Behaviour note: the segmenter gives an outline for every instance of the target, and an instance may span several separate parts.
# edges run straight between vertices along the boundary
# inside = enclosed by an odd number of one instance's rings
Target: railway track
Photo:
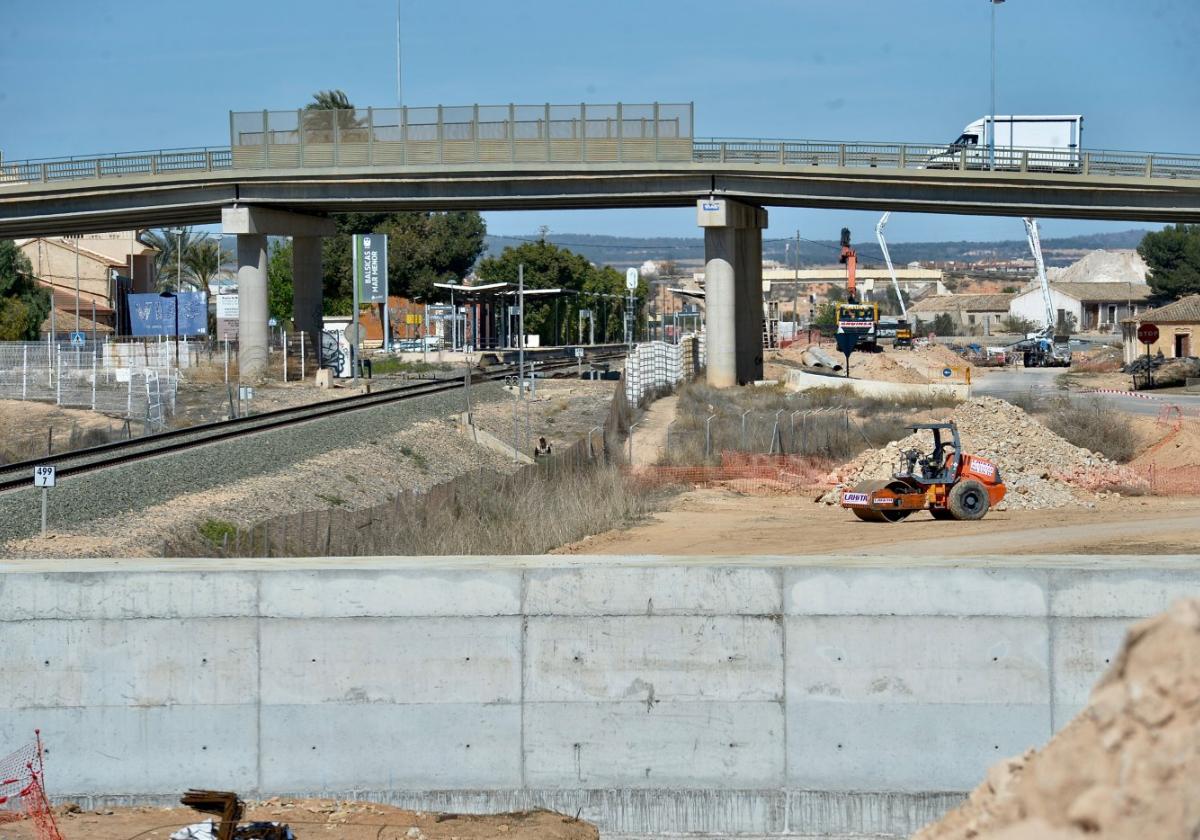
[[[30,486],[35,465],[53,463],[60,479],[202,446],[430,395],[464,388],[464,378],[450,379],[421,381],[367,394],[360,394],[320,403],[291,407],[225,421],[218,421],[131,439],[107,443],[50,456],[22,461],[0,466],[0,493]],[[472,384],[501,380],[517,374],[516,365],[504,365],[473,374]],[[576,369],[578,362],[574,360],[539,363],[538,372],[543,374]],[[614,353],[591,357],[587,362],[608,361],[624,354]]]

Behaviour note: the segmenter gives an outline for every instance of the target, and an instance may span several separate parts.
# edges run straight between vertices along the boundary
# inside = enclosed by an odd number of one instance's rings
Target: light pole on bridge
[[[991,15],[991,116],[989,143],[989,169],[994,170],[995,166],[996,104],[996,39],[995,35],[996,25],[996,7],[1006,0],[989,0]],[[1010,133],[1012,128],[1010,123]]]

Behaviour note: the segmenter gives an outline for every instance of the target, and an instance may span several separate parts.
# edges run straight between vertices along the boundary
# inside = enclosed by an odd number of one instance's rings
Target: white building
[[[1078,283],[1049,283],[1051,301],[1057,323],[1072,315],[1076,331],[1118,332],[1122,319],[1135,315],[1148,307],[1152,294],[1150,286],[1133,283],[1082,282]],[[1046,326],[1045,307],[1041,287],[1036,285],[1013,297],[1009,307],[1010,314],[1030,321],[1042,327]]]

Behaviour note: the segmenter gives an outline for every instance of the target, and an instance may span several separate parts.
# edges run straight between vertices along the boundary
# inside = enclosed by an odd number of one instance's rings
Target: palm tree
[[[356,117],[355,107],[345,92],[339,89],[317,91],[313,96],[313,100],[304,107],[304,126],[306,142],[332,143],[334,138],[334,119],[342,142],[366,142],[363,122]]]
[[[221,275],[221,255],[219,242],[206,238],[195,243],[183,256],[183,264],[185,272],[190,274],[191,282],[201,290],[207,291],[209,285]]]
[[[155,277],[159,289],[164,291],[177,289],[181,282],[199,288],[194,276],[189,276],[188,265],[189,254],[197,245],[200,238],[188,226],[180,229],[164,228],[150,230],[142,234],[141,241],[157,250],[155,258]],[[179,274],[182,269],[183,277]]]

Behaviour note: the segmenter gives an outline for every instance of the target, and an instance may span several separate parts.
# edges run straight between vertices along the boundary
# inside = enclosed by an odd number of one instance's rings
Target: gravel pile
[[[1093,501],[1118,488],[1143,486],[1145,481],[1134,472],[1096,453],[1074,446],[1010,403],[995,398],[981,397],[957,406],[945,419],[957,423],[965,453],[980,455],[998,464],[1008,492],[998,509],[1047,509]],[[924,431],[891,443],[881,449],[869,450],[833,471],[826,480],[837,486],[821,498],[827,503],[838,503],[841,488],[863,480],[888,478],[897,467],[901,452],[912,447],[927,451],[931,445],[930,432]]]

